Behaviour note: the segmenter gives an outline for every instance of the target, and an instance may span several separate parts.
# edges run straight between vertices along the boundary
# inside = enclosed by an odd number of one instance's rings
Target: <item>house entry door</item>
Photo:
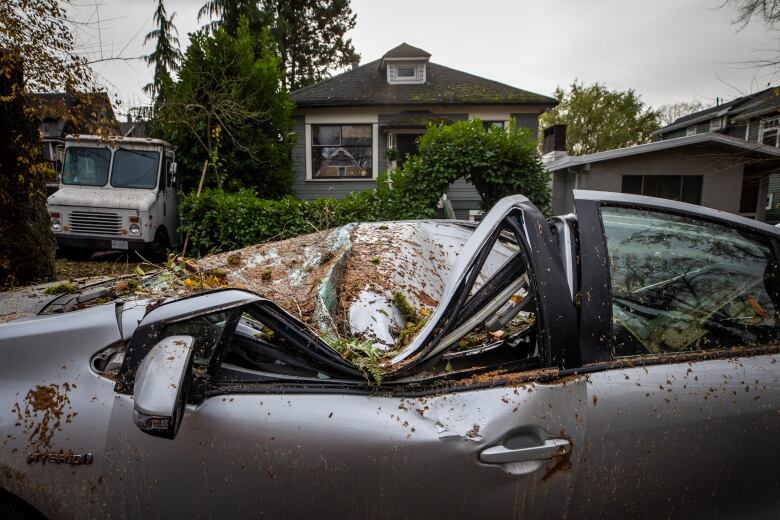
[[[397,163],[399,168],[403,167],[403,165],[408,155],[413,155],[417,153],[418,147],[418,139],[423,134],[410,134],[404,133],[402,134],[396,134],[395,138],[396,144],[396,148],[399,153]]]

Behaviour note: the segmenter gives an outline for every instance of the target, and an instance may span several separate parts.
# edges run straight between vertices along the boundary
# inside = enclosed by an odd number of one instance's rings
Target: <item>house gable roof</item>
[[[694,145],[702,145],[711,144],[725,146],[748,152],[755,152],[773,159],[780,158],[780,148],[746,141],[742,139],[712,132],[659,141],[580,156],[565,156],[546,165],[548,171],[553,172],[599,162]]]
[[[383,58],[415,58],[426,59],[431,57],[431,54],[424,50],[410,45],[404,42],[403,43],[388,51],[383,56]]]
[[[32,96],[31,103],[40,122],[41,130],[46,137],[64,137],[64,134],[71,134],[94,133],[98,127],[113,130],[118,127],[114,111],[107,93],[103,92],[78,93],[74,94],[59,92],[53,93],[37,93]]]
[[[331,107],[397,105],[540,105],[544,107],[554,107],[558,102],[550,97],[527,91],[431,62],[426,63],[426,82],[422,84],[388,84],[386,73],[380,69],[383,60],[390,54],[396,54],[400,57],[416,57],[407,55],[399,56],[408,52],[417,52],[420,58],[427,58],[430,54],[405,43],[387,52],[384,57],[315,84],[297,90],[291,94],[292,101],[299,107]]]
[[[670,124],[653,132],[657,135],[661,135],[724,115],[740,120],[758,113],[764,112],[780,106],[780,87],[770,87],[764,90],[723,103],[679,118]]]

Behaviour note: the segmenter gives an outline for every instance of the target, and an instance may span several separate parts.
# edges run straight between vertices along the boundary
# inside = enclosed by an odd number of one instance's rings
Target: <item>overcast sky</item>
[[[777,70],[758,69],[748,63],[779,53],[777,35],[757,21],[740,31],[732,24],[734,9],[720,8],[723,0],[411,0],[352,0],[352,7],[357,16],[357,26],[349,35],[364,61],[371,61],[403,41],[431,52],[431,61],[549,96],[558,85],[567,85],[576,78],[587,83],[600,82],[615,90],[633,88],[653,107],[672,102],[697,100],[710,105],[719,97],[727,100],[780,82]],[[93,59],[113,57],[132,58],[151,52],[151,45],[143,47],[144,36],[151,28],[156,0],[97,0],[99,7],[85,3],[72,9],[71,17],[89,24],[78,26],[78,43]],[[151,79],[151,72],[141,60],[107,61],[94,66],[113,97],[122,101],[116,112],[125,113],[125,107],[149,103],[140,88]],[[175,13],[183,51],[188,43],[187,33],[203,25],[196,18],[202,0],[166,0],[167,10]]]

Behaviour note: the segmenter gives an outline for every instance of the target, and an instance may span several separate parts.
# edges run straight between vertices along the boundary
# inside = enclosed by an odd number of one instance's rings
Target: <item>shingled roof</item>
[[[404,42],[403,43],[387,52],[383,56],[383,58],[430,58],[431,54],[424,50],[410,45]]]
[[[316,84],[292,92],[291,99],[299,107],[405,105],[526,105],[556,106],[557,102],[553,98],[520,89],[431,62],[427,62],[426,84],[388,84],[385,71],[379,70],[383,60],[379,59]],[[399,53],[398,57],[428,57],[429,53],[406,44],[402,44],[384,55]],[[418,56],[405,54],[413,51],[424,54]]]
[[[726,115],[736,121],[743,120],[757,113],[762,113],[769,109],[777,108],[780,103],[780,87],[773,86],[759,92],[731,100],[678,118],[670,124],[655,131],[652,133],[660,135],[717,117]]]

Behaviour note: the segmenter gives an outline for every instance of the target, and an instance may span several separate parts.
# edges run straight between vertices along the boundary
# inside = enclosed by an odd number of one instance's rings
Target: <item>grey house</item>
[[[780,148],[714,132],[708,132],[581,156],[569,156],[559,150],[549,149],[550,143],[563,141],[554,135],[564,130],[558,126],[545,130],[546,153],[543,158],[552,177],[553,213],[558,215],[572,210],[571,190],[578,189],[609,191],[645,195],[692,203],[765,221],[769,175],[780,170]]]
[[[38,119],[39,133],[41,140],[42,159],[48,163],[54,171],[59,172],[61,167],[62,155],[64,149],[65,137],[70,134],[78,134],[93,133],[99,128],[109,131],[117,130],[117,122],[108,94],[101,92],[72,94],[60,92],[58,93],[42,93],[34,94],[32,98],[32,107]]]
[[[680,118],[669,125],[656,131],[656,137],[661,140],[668,140],[682,137],[706,134],[717,134],[729,136],[749,142],[775,148],[780,147],[780,87],[770,87],[762,91],[735,99]],[[764,207],[767,222],[776,223],[780,221],[780,174],[776,171],[769,174]],[[755,180],[746,179],[747,184],[755,184]]]
[[[352,69],[339,75],[293,92],[291,97],[296,107],[294,116],[297,142],[293,152],[295,170],[294,195],[304,199],[327,197],[342,198],[353,191],[373,189],[378,174],[401,165],[406,155],[416,153],[418,136],[423,134],[428,123],[446,123],[478,117],[485,125],[506,126],[511,118],[515,118],[518,126],[529,128],[536,136],[539,115],[557,102],[552,98],[533,93],[431,62],[429,52],[404,43],[387,52],[379,59],[360,66],[354,62]],[[447,195],[458,217],[466,218],[480,207],[479,195],[471,184],[461,180],[451,186]]]

